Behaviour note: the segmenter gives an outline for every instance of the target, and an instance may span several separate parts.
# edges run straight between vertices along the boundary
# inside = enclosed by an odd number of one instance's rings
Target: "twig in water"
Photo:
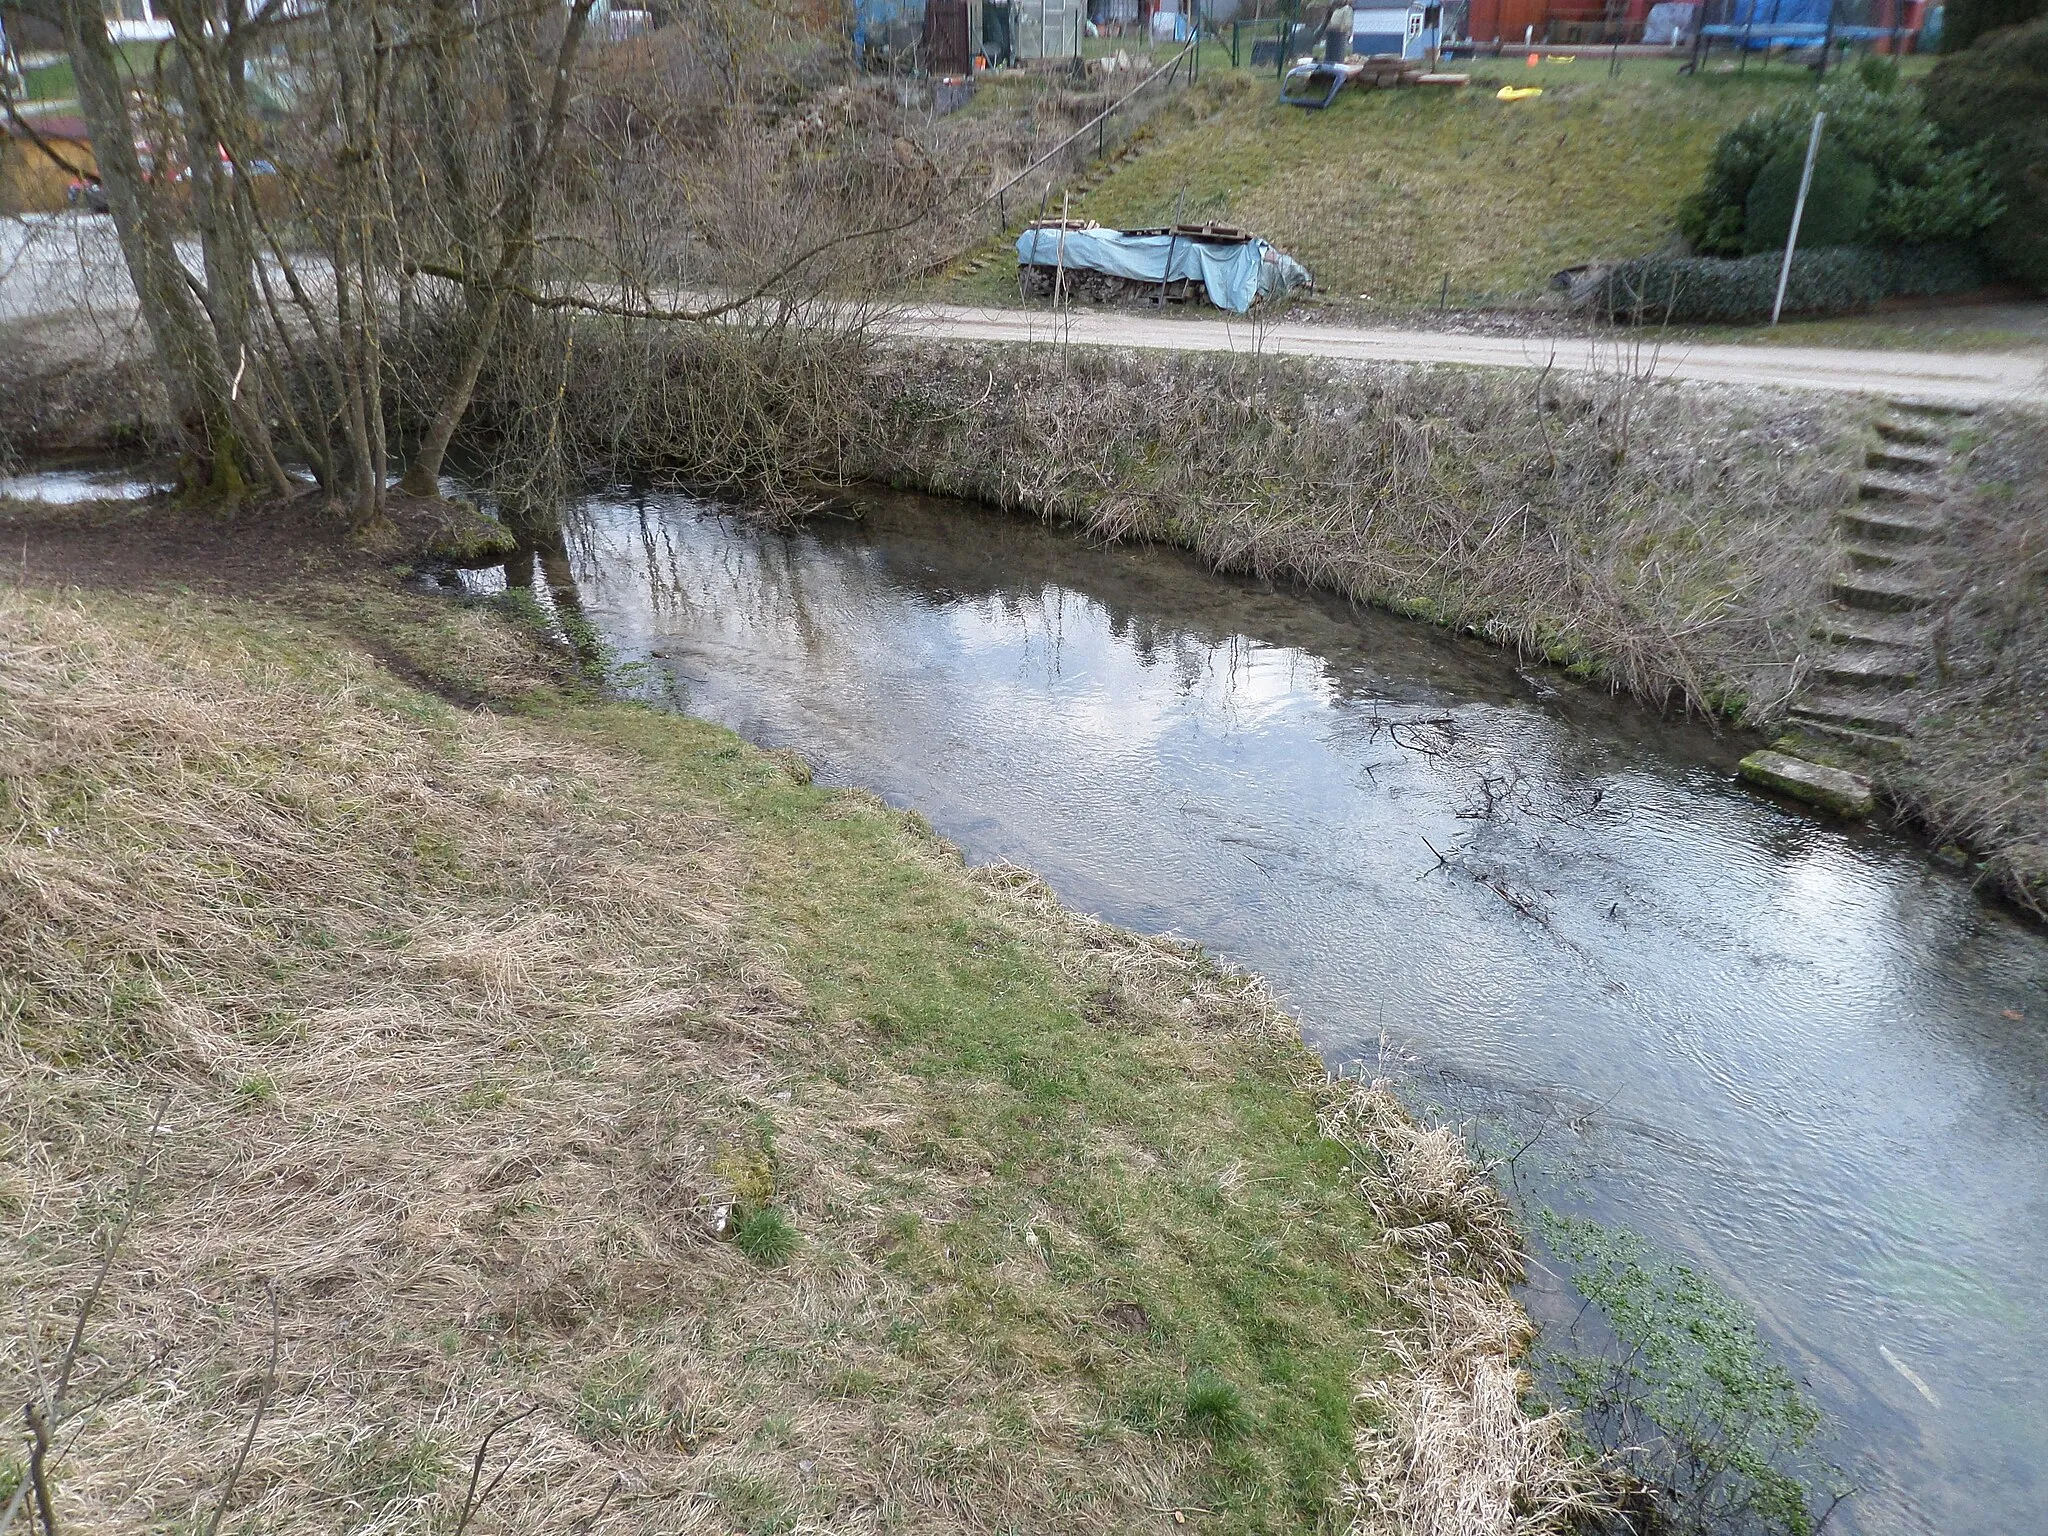
[[[1557,1112],[1557,1105],[1553,1102],[1546,1110],[1545,1115],[1534,1133],[1510,1154],[1504,1163],[1512,1175],[1515,1171],[1519,1157],[1531,1149],[1540,1141]]]
[[[1613,1093],[1587,1113],[1573,1118],[1569,1123],[1574,1133],[1583,1133],[1585,1126],[1612,1104],[1623,1090],[1619,1086]]]

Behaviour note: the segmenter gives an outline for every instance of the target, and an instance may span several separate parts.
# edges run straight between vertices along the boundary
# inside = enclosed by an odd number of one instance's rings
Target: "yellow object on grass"
[[[1543,87],[1521,87],[1503,86],[1496,94],[1496,99],[1507,102],[1518,101],[1537,97],[1543,94]]]

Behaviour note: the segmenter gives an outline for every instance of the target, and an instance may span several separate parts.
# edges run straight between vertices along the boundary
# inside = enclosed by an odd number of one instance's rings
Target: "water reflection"
[[[0,477],[0,497],[62,506],[100,500],[139,500],[169,487],[172,476],[138,476],[130,465],[56,468]]]
[[[1946,1533],[2039,1528],[2048,1393],[2032,1352],[2048,1321],[2041,1274],[2048,1231],[2048,947],[1888,835],[1830,827],[1733,784],[1735,746],[1694,725],[1662,722],[1453,638],[1325,600],[1212,578],[1169,551],[1093,548],[1037,526],[909,501],[891,502],[865,525],[768,535],[679,498],[588,501],[559,552],[534,557],[624,659],[647,662],[652,695],[811,758],[824,781],[858,782],[921,810],[974,859],[1009,858],[1040,870],[1070,903],[1141,929],[1181,931],[1268,975],[1330,1061],[1377,1055],[1383,1030],[1401,1044],[1446,1106],[1539,1145],[1516,1165],[1527,1198],[1626,1222],[1697,1261],[1751,1303],[1846,1432],[1837,1452],[1865,1491],[1835,1528]]]

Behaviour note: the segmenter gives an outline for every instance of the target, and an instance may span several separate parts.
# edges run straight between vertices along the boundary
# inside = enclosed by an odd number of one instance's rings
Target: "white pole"
[[[1787,289],[1797,239],[1813,175],[1825,114],[1818,111],[1814,117],[1801,178],[1790,225],[1770,324],[1774,327],[1778,324]]]
[[[1067,230],[1070,193],[1063,191],[1060,229],[1058,239],[1055,286],[1053,296],[1055,311],[1061,309],[1063,298],[1064,274],[1064,246]]]

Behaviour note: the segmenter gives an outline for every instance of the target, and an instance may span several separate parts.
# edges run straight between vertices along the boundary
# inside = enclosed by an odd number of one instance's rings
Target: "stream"
[[[1266,976],[1331,1066],[1393,1059],[1437,1106],[1519,1145],[1517,1198],[1627,1226],[1699,1267],[1754,1308],[1770,1341],[1835,1423],[1824,1450],[1858,1488],[1829,1529],[1957,1535],[2048,1530],[2048,1381],[2038,1347],[2048,1331],[2048,939],[1981,901],[1903,838],[1826,822],[1737,786],[1733,742],[1514,663],[1492,648],[1315,595],[1218,577],[1171,549],[1096,547],[1067,532],[935,500],[888,497],[863,519],[774,534],[683,496],[615,493],[579,502],[565,543],[513,577],[580,608],[652,699],[804,754],[823,783],[859,784],[923,813],[974,862],[1007,859],[1038,870],[1069,904],[1142,931],[1174,931]],[[1539,1317],[1569,1316],[1568,1292],[1540,1275],[1528,1298]]]
[[[1330,1067],[1391,1071],[1420,1103],[1515,1156],[1510,1189],[1526,1214],[1549,1208],[1631,1228],[1743,1299],[1832,1426],[1823,1450],[1856,1489],[1828,1530],[1939,1536],[2048,1532],[2048,1094],[2048,937],[1984,902],[1902,837],[1823,820],[1740,787],[1731,772],[1742,746],[1695,723],[1663,719],[1485,645],[1318,595],[1214,575],[1177,550],[1092,545],[1072,533],[931,498],[883,497],[863,517],[781,534],[679,494],[586,496],[557,536],[502,569],[463,573],[471,591],[514,583],[586,616],[644,697],[804,755],[822,783],[858,784],[921,812],[973,862],[1007,859],[1039,871],[1070,905],[1142,931],[1178,933],[1266,976]],[[51,501],[145,492],[149,482],[115,468],[24,475],[0,490]],[[1538,1263],[1524,1298],[1555,1332],[1579,1310],[1569,1284]]]

